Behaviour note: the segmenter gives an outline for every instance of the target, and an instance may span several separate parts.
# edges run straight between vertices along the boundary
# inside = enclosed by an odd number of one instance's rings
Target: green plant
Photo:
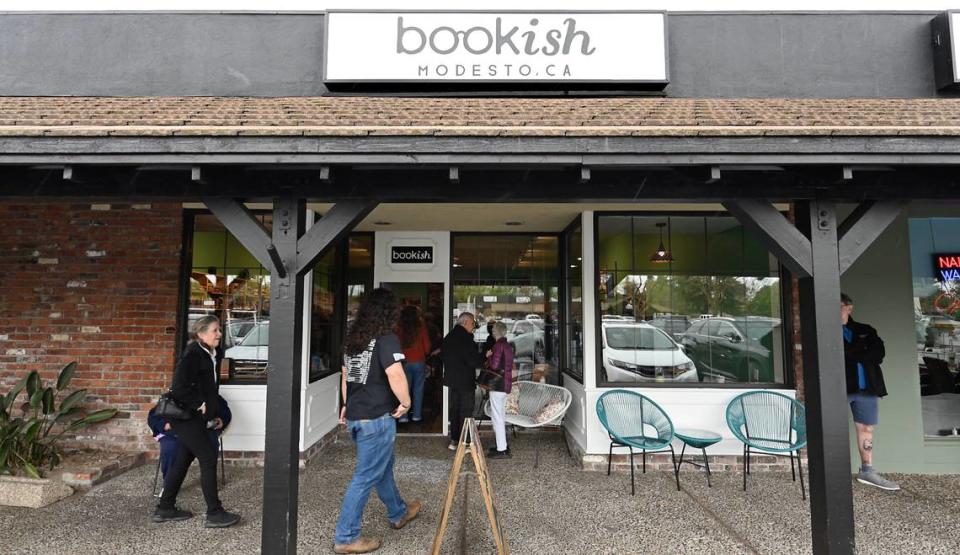
[[[62,368],[54,385],[45,387],[36,371],[32,371],[22,379],[5,395],[0,395],[0,474],[17,474],[22,472],[31,477],[40,478],[44,469],[52,470],[63,461],[63,452],[60,441],[66,434],[77,431],[90,425],[108,420],[116,415],[117,409],[104,409],[84,414],[78,405],[86,398],[87,390],[81,389],[68,394],[57,404],[59,397],[64,393],[76,371],[77,363],[73,361]],[[20,416],[14,416],[14,404],[19,394],[25,390],[27,399],[20,407]]]

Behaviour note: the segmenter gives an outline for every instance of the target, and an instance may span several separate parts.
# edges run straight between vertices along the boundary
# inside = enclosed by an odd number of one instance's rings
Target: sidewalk
[[[685,465],[681,473],[682,492],[676,492],[672,474],[664,472],[637,473],[637,496],[630,496],[628,473],[582,472],[573,465],[558,434],[545,436],[538,470],[533,468],[533,435],[511,440],[514,459],[489,461],[498,508],[512,553],[810,553],[809,507],[787,473],[756,473],[744,494],[739,472],[717,473],[709,490],[701,471]],[[89,491],[37,511],[0,506],[0,529],[5,553],[81,554],[94,553],[257,553],[260,545],[261,469],[227,467],[227,485],[221,494],[227,508],[244,514],[240,525],[226,530],[205,530],[202,516],[182,523],[152,524],[148,517],[156,501],[148,495],[155,467],[150,463]],[[897,476],[904,489],[894,494],[853,483],[859,553],[957,553],[960,549],[960,476]],[[398,439],[397,478],[406,500],[423,499],[423,515],[402,531],[390,530],[380,503],[373,493],[365,515],[364,533],[384,539],[382,554],[427,553],[435,533],[452,455],[441,437]],[[349,442],[332,445],[300,475],[299,553],[331,553],[332,534],[341,496],[352,473],[353,450]],[[479,491],[471,477],[465,553],[495,553]],[[447,530],[444,553],[460,553],[462,504],[458,496]],[[179,503],[196,512],[203,512],[196,467],[192,468]]]

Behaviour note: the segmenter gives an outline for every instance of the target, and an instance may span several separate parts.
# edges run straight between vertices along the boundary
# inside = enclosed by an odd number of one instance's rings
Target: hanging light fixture
[[[650,261],[656,263],[666,263],[674,261],[672,255],[664,246],[663,239],[663,229],[667,224],[662,222],[655,225],[659,228],[660,241],[658,248],[650,257]]]

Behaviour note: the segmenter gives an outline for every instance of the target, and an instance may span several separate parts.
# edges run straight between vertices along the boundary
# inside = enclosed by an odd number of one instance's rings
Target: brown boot
[[[421,508],[421,502],[417,500],[408,504],[407,512],[401,520],[397,523],[391,523],[391,527],[398,530],[402,528],[417,517]]]
[[[340,554],[351,554],[368,553],[376,550],[381,547],[381,541],[376,538],[359,537],[353,542],[349,544],[334,544],[334,552]]]

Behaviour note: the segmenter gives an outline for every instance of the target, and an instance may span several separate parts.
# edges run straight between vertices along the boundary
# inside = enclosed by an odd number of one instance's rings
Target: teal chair
[[[750,455],[752,451],[774,454],[789,454],[794,482],[799,474],[802,496],[805,501],[806,496],[799,450],[805,447],[807,443],[805,412],[804,405],[785,395],[771,391],[752,391],[736,396],[728,405],[726,411],[727,424],[734,436],[744,444],[743,459],[743,488],[746,492],[747,475],[750,471]],[[797,471],[794,470],[794,453],[797,460]]]
[[[606,430],[610,439],[610,447],[608,455],[608,477],[611,471],[612,453],[614,447],[626,447],[630,449],[631,494],[635,496],[634,471],[634,448],[642,452],[643,472],[646,472],[646,455],[648,451],[652,453],[670,451],[673,461],[674,471],[678,492],[680,488],[675,453],[671,442],[674,437],[674,428],[671,420],[662,408],[646,396],[632,391],[622,390],[611,390],[601,395],[597,402],[597,412],[601,423]]]

